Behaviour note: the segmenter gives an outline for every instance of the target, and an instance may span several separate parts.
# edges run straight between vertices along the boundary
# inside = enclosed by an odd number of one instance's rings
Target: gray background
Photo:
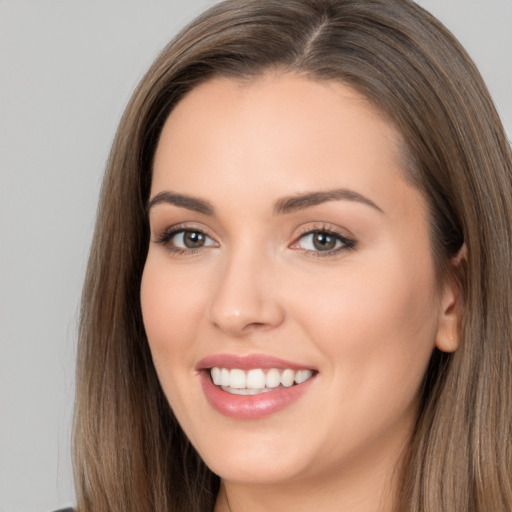
[[[180,27],[214,0],[0,0],[0,429],[0,512],[42,512],[74,501],[69,451],[74,381],[74,366],[78,304],[93,224],[101,176],[117,123],[133,88],[155,55]],[[439,17],[465,45],[483,73],[511,137],[512,129],[512,0],[424,0],[420,3]]]

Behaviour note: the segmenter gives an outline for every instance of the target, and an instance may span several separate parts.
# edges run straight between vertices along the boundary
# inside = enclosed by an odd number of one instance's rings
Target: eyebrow
[[[214,209],[211,203],[205,200],[182,194],[175,193],[167,191],[164,191],[159,193],[150,200],[147,206],[147,211],[149,212],[151,208],[159,204],[165,203],[201,213],[205,215],[212,216],[214,213]]]
[[[366,197],[354,191],[347,189],[334,189],[334,190],[311,192],[303,194],[287,197],[280,199],[276,202],[273,210],[275,214],[284,214],[309,208],[326,202],[333,201],[343,200],[361,203],[371,207],[384,214],[382,209],[372,201]]]
[[[372,201],[366,197],[354,191],[347,189],[335,189],[333,190],[311,192],[282,198],[276,201],[273,210],[274,215],[280,215],[306,209],[326,202],[343,200],[357,202],[369,206],[382,213],[384,213],[382,209]],[[209,216],[213,216],[215,212],[214,207],[209,201],[183,194],[176,193],[168,191],[162,191],[155,196],[148,202],[147,211],[157,205],[165,203],[201,213]]]

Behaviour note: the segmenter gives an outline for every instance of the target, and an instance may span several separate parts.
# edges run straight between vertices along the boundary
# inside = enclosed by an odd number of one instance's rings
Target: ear
[[[460,341],[460,325],[462,313],[462,306],[463,300],[461,286],[461,278],[463,274],[463,268],[466,264],[467,260],[467,250],[464,244],[455,257],[451,258],[449,271],[443,286],[439,315],[439,325],[435,344],[438,349],[444,352],[454,352],[459,347]]]

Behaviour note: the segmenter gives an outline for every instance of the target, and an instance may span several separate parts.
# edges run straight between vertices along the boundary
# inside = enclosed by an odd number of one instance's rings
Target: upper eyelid
[[[355,244],[355,240],[352,238],[350,238],[337,231],[328,230],[324,229],[312,229],[305,232],[295,237],[292,245],[296,244],[300,240],[308,236],[320,233],[324,233],[331,236],[338,238],[342,243],[346,244],[349,242]]]
[[[157,229],[151,229],[151,231],[154,235],[159,236],[164,234],[173,232],[176,233],[183,231],[195,231],[200,232],[211,238],[216,238],[211,234],[211,230],[205,227],[200,226],[195,223],[183,222],[185,223],[178,223],[170,225],[165,225],[165,227]]]
[[[298,238],[307,234],[318,232],[326,232],[335,235],[339,236],[343,238],[355,241],[355,235],[351,231],[346,228],[342,227],[326,222],[313,222],[309,223],[306,223],[298,227],[294,236],[294,240],[297,240]]]

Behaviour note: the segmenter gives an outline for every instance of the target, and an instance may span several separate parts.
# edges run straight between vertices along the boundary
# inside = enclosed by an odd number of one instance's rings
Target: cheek
[[[198,282],[190,280],[190,275],[179,269],[170,270],[165,263],[165,256],[157,255],[152,256],[150,251],[143,273],[141,287],[141,305],[145,328],[150,344],[175,346],[185,342],[186,338],[180,335],[185,330],[193,328],[196,315],[201,302],[201,295],[198,289]]]
[[[304,328],[330,363],[330,369],[349,396],[362,393],[369,398],[380,400],[383,392],[391,392],[393,388],[404,389],[404,399],[410,399],[419,387],[434,346],[437,327],[437,309],[434,288],[434,276],[429,265],[420,261],[408,262],[395,257],[386,258],[381,254],[378,262],[371,260],[361,262],[361,266],[347,265],[351,272],[341,272],[324,281],[321,286],[307,286],[308,293],[293,295],[307,297],[307,300],[295,300],[296,318],[300,318]]]
[[[194,344],[204,309],[204,296],[199,292],[205,288],[198,288],[198,281],[191,281],[190,275],[175,268],[171,272],[164,256],[149,254],[143,273],[141,285],[141,303],[144,325],[153,361],[160,383],[170,405],[183,426],[193,424],[193,412],[201,407],[195,368],[197,346]]]
[[[197,281],[191,282],[190,276],[176,268],[171,272],[165,262],[165,256],[158,255],[154,256],[150,252],[143,273],[141,287],[141,305],[145,329],[155,366],[163,386],[166,388],[166,382],[171,380],[181,372],[186,371],[192,371],[193,364],[190,346],[199,323],[199,318],[203,309],[203,296],[199,293]]]

